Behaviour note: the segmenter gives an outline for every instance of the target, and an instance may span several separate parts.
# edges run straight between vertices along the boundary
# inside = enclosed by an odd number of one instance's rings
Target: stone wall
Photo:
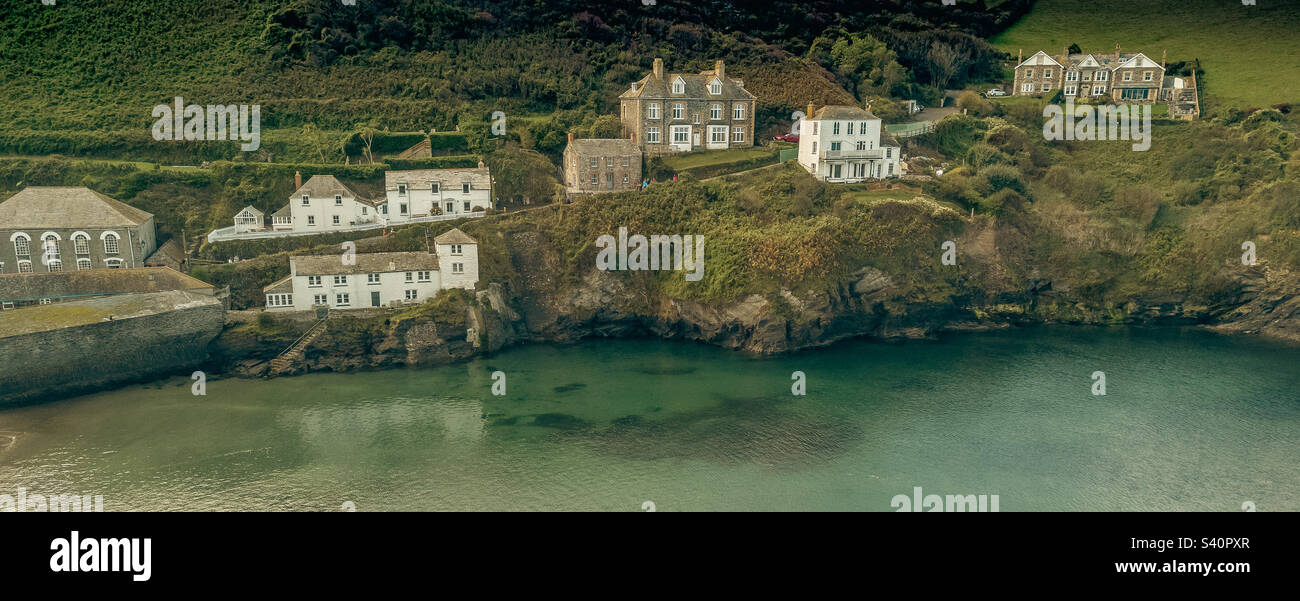
[[[208,357],[209,344],[221,331],[224,320],[222,303],[213,297],[182,291],[112,297],[140,297],[161,308],[144,310],[111,320],[0,337],[0,405],[44,401],[162,376],[197,366]],[[26,308],[7,313],[6,318],[22,318]]]

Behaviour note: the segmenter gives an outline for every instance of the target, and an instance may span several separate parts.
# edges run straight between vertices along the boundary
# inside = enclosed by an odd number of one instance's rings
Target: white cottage
[[[397,224],[418,218],[441,214],[446,215],[460,215],[492,208],[492,181],[490,171],[480,160],[478,168],[462,169],[441,169],[389,171],[385,173],[385,201],[379,208],[389,224]]]
[[[800,128],[798,163],[819,180],[836,183],[849,183],[900,176],[901,147],[882,142],[882,121],[867,110],[856,106],[836,105],[826,106],[815,111],[811,104]]]
[[[331,175],[313,175],[307,182],[299,185],[289,200],[291,230],[295,231],[326,232],[375,222],[379,217],[379,212],[374,201],[359,198],[357,194]]]
[[[304,311],[323,306],[339,310],[395,306],[426,301],[445,289],[456,288],[473,289],[478,279],[477,242],[458,229],[453,229],[434,239],[436,253],[416,252],[362,253],[347,257],[341,254],[290,257],[290,275],[264,288],[267,310],[288,311]]]

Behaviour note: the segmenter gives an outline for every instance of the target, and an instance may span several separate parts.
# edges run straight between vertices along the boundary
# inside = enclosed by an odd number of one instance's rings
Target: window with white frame
[[[292,294],[286,293],[278,293],[274,294],[268,294],[266,297],[266,305],[268,308],[283,307],[288,307],[292,306]]]
[[[1096,81],[1106,81],[1108,78],[1108,71],[1098,71],[1096,74]]]
[[[333,286],[343,286],[348,284],[348,275],[333,275]]]
[[[658,127],[647,127],[646,138],[648,143],[654,143],[656,144],[660,142],[660,132]]]
[[[865,141],[857,141],[856,143],[855,150],[860,151],[866,150],[867,146]]]
[[[1144,81],[1152,81],[1153,79],[1153,72],[1151,71],[1145,71],[1144,74]]]
[[[313,215],[308,215],[307,218],[307,225],[310,226],[314,226],[315,224],[315,216]]]
[[[450,244],[450,255],[461,255],[463,251],[463,244]]]
[[[116,233],[108,232],[103,236],[104,250],[105,254],[119,254],[119,237]]]
[[[716,79],[710,83],[709,89],[710,93],[714,95],[718,95],[722,93],[722,85],[720,81]]]
[[[735,104],[733,107],[733,120],[745,120],[746,108],[745,104]]]
[[[417,281],[422,282],[431,282],[431,271],[427,270],[422,271],[418,271],[417,276]]]
[[[841,142],[837,141],[830,142],[830,151],[841,151]]]
[[[408,271],[404,273],[405,278],[405,282],[409,283],[414,281],[414,272]]]
[[[1076,94],[1076,86],[1072,85],[1065,85],[1063,89],[1064,89],[1064,94],[1068,96],[1072,96]]]
[[[614,158],[611,156],[607,157],[606,158],[606,167],[609,168],[613,168],[614,166]]]
[[[309,197],[308,195],[303,195],[301,198],[301,205],[304,206],[309,206],[310,202]]]
[[[123,267],[123,260],[119,258],[109,258],[105,260],[105,264],[107,268],[112,269],[117,269]]]
[[[452,274],[464,274],[464,263],[452,263]]]
[[[1093,96],[1099,96],[1104,95],[1106,91],[1106,86],[1102,85],[1098,85],[1093,88]]]
[[[322,276],[316,275],[310,275],[312,276],[307,276],[308,280],[308,287],[322,287]]]
[[[317,294],[313,296],[313,306],[328,305],[328,295],[324,294]]]
[[[380,274],[376,273],[367,274],[367,281],[368,285],[376,285],[380,284]]]
[[[350,294],[346,293],[340,293],[336,295],[336,306],[350,306]]]
[[[468,194],[471,192],[472,186],[470,183],[463,183],[462,186],[462,193],[464,194]]]
[[[726,136],[727,128],[723,126],[721,127],[710,127],[710,142],[719,143],[726,142]]]
[[[405,300],[409,301],[418,299],[418,291],[414,289],[406,289],[405,292]]]
[[[672,118],[675,120],[679,120],[684,118],[684,103],[673,103],[672,108]]]
[[[29,260],[18,260],[18,273],[32,273],[33,269],[32,262]]]
[[[333,215],[332,218],[332,224],[335,225],[340,225],[340,216],[338,215]]]
[[[78,255],[89,255],[89,236],[83,233],[74,234],[72,239],[74,244],[74,253]]]
[[[832,123],[832,135],[840,135],[840,122],[836,121]]]
[[[673,135],[673,142],[677,144],[689,143],[689,127],[685,126],[674,126],[672,131]]]
[[[49,272],[58,272],[62,271],[62,261],[58,259],[49,259],[47,263],[47,268]]]
[[[722,104],[711,104],[710,107],[710,120],[722,120]]]
[[[78,258],[76,261],[76,267],[78,271],[88,270],[92,269],[92,264],[90,258]]]
[[[1079,77],[1079,72],[1076,70],[1071,70],[1066,73],[1066,81],[1077,81]]]
[[[672,93],[677,94],[683,94],[685,91],[684,82],[680,77],[673,81],[672,88]]]
[[[595,186],[599,184],[599,173],[593,172],[591,175],[591,185]]]
[[[335,206],[342,206],[343,203],[341,195],[336,195],[334,196]]]
[[[656,120],[660,118],[660,107],[659,103],[649,103],[647,109],[647,118],[652,120]]]
[[[1123,81],[1127,82],[1132,80],[1132,72],[1130,71],[1125,71],[1123,74],[1122,81]]]
[[[1022,92],[1029,93],[1033,92],[1033,83],[1026,83],[1022,84]]]
[[[622,167],[626,168],[629,167],[630,163],[630,158],[627,156],[623,156],[621,160],[622,162]]]
[[[440,182],[431,182],[430,186],[432,194],[440,194]]]
[[[398,196],[405,196],[407,193],[407,184],[403,183],[399,183],[397,187],[398,187]]]
[[[733,128],[733,134],[732,138],[733,142],[745,142],[745,128],[742,126],[737,126]]]
[[[599,161],[598,157],[592,157],[589,162],[590,164],[590,169],[599,169]]]
[[[59,237],[52,233],[44,236],[42,243],[42,256],[48,260],[51,259],[60,259],[60,250],[58,245]]]
[[[1053,70],[1051,69],[1044,69],[1043,76],[1045,78],[1049,79],[1053,77]]]
[[[849,121],[846,125],[846,135],[854,135],[854,128],[855,122]]]
[[[13,241],[15,251],[15,255],[20,257],[25,256],[30,256],[30,238],[24,234],[15,234]]]
[[[1034,70],[1032,69],[1027,69],[1025,73],[1025,77],[1028,78],[1033,78],[1034,76]]]
[[[1043,92],[1047,92],[1051,90],[1051,84],[1045,83],[1041,85],[1041,91]]]

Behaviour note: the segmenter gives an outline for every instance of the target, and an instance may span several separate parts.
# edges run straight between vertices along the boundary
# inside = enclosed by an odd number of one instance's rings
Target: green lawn
[[[759,159],[772,156],[773,152],[769,149],[761,147],[752,147],[736,149],[696,151],[663,157],[664,164],[673,169],[679,171],[702,167],[734,163]]]
[[[1300,29],[1300,5],[1291,1],[1261,1],[1255,6],[1245,6],[1233,0],[1038,0],[1027,16],[991,42],[1014,57],[1021,49],[1027,57],[1040,49],[1057,56],[1070,43],[1076,43],[1086,52],[1113,52],[1117,42],[1124,52],[1141,51],[1157,62],[1165,49],[1171,62],[1199,59],[1206,73],[1202,82],[1206,94],[1202,104],[1212,111],[1218,105],[1246,108],[1300,101],[1300,49],[1296,43]]]

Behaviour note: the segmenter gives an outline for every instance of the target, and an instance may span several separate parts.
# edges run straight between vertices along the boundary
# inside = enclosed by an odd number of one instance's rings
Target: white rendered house
[[[901,147],[882,143],[882,121],[867,110],[854,106],[836,105],[826,106],[815,111],[813,106],[809,105],[807,115],[800,127],[798,163],[819,180],[836,183],[851,183],[874,179],[881,179],[900,176]]]
[[[460,169],[441,169],[389,171],[385,173],[385,199],[379,208],[389,224],[396,224],[431,215],[460,215],[492,208],[492,181],[489,169],[481,161],[478,168]]]
[[[457,229],[453,229],[435,238],[435,253],[415,252],[362,253],[349,256],[339,254],[290,257],[290,275],[264,288],[267,311],[304,311],[323,306],[338,310],[396,306],[427,301],[443,290],[454,288],[473,289],[478,279],[477,241]]]
[[[376,222],[380,215],[375,202],[359,198],[354,192],[331,175],[313,175],[307,182],[299,186],[289,198],[290,230],[297,232],[326,232]],[[273,219],[273,229],[282,229],[284,224]],[[277,211],[273,216],[282,218],[281,211]]]

